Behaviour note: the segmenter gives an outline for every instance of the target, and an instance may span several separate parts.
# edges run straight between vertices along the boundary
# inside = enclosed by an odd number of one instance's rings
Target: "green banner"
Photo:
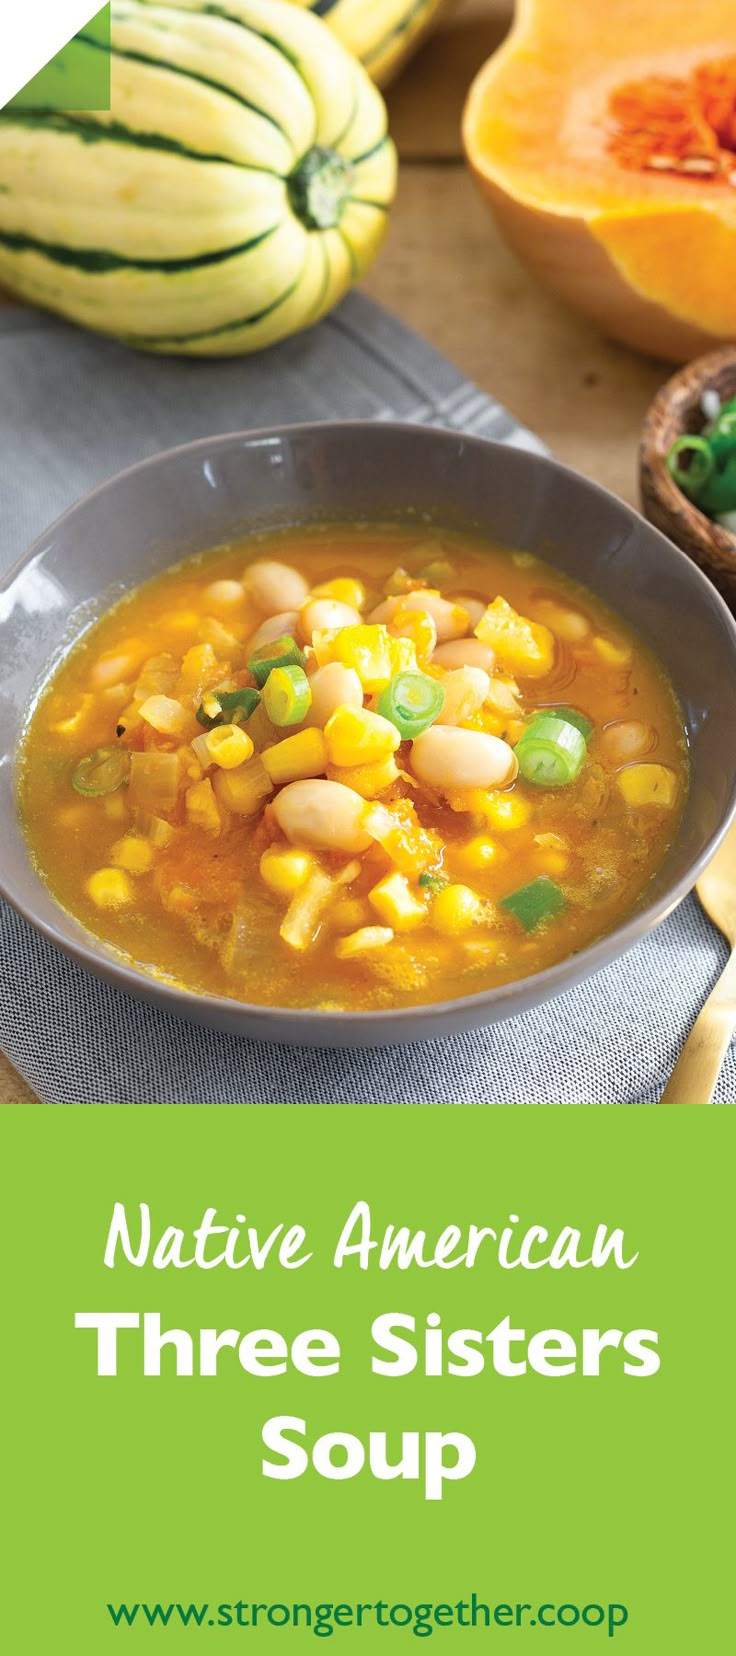
[[[79,1656],[138,1650],[312,1650],[318,1637],[357,1651],[411,1650],[422,1637],[441,1650],[616,1651],[652,1656],[726,1651],[732,1638],[733,1488],[733,1112],[400,1107],[19,1108],[2,1111],[6,1305],[4,1635],[14,1656],[67,1649]]]
[[[106,3],[80,33],[67,43],[9,103],[7,107],[59,112],[110,110],[110,4]]]

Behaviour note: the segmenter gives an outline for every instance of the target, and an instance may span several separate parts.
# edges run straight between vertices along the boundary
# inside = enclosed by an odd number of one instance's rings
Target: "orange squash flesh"
[[[650,353],[680,361],[736,337],[736,43],[732,0],[586,0],[519,0],[510,37],[475,78],[464,113],[464,139],[470,166],[508,241],[541,280],[611,335]]]

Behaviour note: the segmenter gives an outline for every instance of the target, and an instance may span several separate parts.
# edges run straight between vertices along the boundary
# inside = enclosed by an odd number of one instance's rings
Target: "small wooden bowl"
[[[702,393],[713,388],[724,401],[736,395],[736,348],[724,347],[696,359],[676,374],[662,387],[650,407],[643,428],[639,453],[639,481],[641,502],[645,516],[679,546],[702,568],[736,614],[736,536],[710,520],[682,493],[666,469],[665,457],[673,441],[680,436],[699,432],[705,422],[701,404]]]

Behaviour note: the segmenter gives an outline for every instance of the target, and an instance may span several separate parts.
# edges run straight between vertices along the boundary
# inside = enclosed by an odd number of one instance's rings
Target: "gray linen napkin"
[[[698,1008],[725,963],[726,947],[690,897],[654,934],[592,980],[532,1014],[486,1030],[406,1048],[348,1053],[280,1048],[206,1031],[152,1010],[92,978],[53,949],[8,908],[0,905],[0,1044],[40,1097],[51,1103],[429,1102],[434,1103],[654,1103]],[[116,471],[162,448],[218,431],[320,418],[396,418],[454,427],[528,447],[542,445],[423,341],[363,295],[353,294],[319,328],[252,359],[217,362],[146,358],[24,307],[0,309],[0,573],[80,494]],[[718,1102],[736,1102],[736,1052],[732,1049],[719,1085]]]

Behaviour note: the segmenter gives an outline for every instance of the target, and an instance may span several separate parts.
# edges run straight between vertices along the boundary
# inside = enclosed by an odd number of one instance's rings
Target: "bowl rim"
[[[286,1018],[293,1026],[310,1028],[320,1021],[368,1033],[379,1024],[398,1029],[404,1022],[425,1023],[444,1015],[458,1014],[458,1019],[477,1012],[504,1006],[525,994],[541,1004],[605,967],[665,919],[691,890],[736,818],[736,779],[734,775],[726,813],[686,872],[666,891],[581,950],[542,970],[492,988],[448,999],[368,1011],[277,1006],[208,994],[161,979],[119,957],[58,902],[28,857],[35,878],[57,906],[60,916],[68,916],[82,931],[80,938],[65,935],[9,889],[0,864],[0,895],[50,943],[94,976],[101,976],[135,997],[161,1002],[163,1011],[202,1022],[202,1007],[213,1024],[219,1013],[232,1021],[242,1015],[244,1026],[256,1019],[278,1039],[279,1026]],[[719,613],[736,658],[736,621],[717,589],[692,559],[630,504],[553,456],[448,427],[405,421],[327,419],[211,434],[149,455],[96,484],[46,527],[0,579],[0,596],[39,555],[51,537],[73,520],[80,508],[120,482],[171,459],[222,446],[249,445],[267,439],[309,438],[331,432],[344,436],[380,433],[400,441],[406,436],[459,443],[480,451],[516,452],[547,473],[561,474],[575,486],[622,511],[631,529],[638,527],[659,541],[669,556],[681,561],[692,581]]]

